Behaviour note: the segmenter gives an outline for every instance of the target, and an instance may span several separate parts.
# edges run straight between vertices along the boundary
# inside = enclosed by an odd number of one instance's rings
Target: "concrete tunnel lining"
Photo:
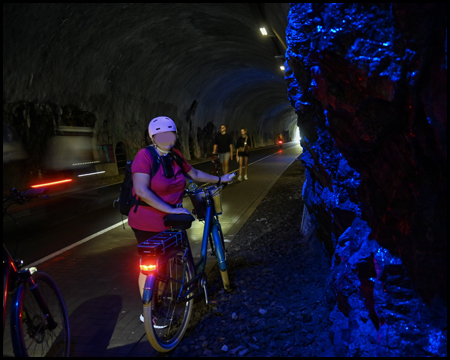
[[[72,104],[97,116],[96,128],[100,127],[104,120],[110,121],[114,145],[123,139],[124,122],[136,126],[127,136],[140,137],[152,117],[164,114],[173,117],[178,126],[184,154],[189,158],[189,124],[185,121],[187,112],[194,100],[198,105],[192,120],[192,129],[205,126],[210,120],[217,127],[223,122],[228,124],[231,131],[237,131],[243,126],[262,139],[258,146],[270,144],[265,134],[292,130],[295,126],[295,113],[288,101],[284,76],[274,55],[279,55],[271,37],[262,38],[253,5],[245,4],[3,4],[4,35],[3,104],[26,100],[38,103],[48,102],[62,106]],[[287,21],[288,4],[262,4],[268,26],[284,40]],[[277,47],[284,50],[283,43]]]

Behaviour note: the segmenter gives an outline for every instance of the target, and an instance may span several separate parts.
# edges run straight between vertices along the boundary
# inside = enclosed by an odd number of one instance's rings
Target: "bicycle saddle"
[[[168,214],[164,216],[164,224],[167,226],[174,228],[174,229],[185,230],[190,228],[192,223],[195,219],[192,215],[188,214]]]

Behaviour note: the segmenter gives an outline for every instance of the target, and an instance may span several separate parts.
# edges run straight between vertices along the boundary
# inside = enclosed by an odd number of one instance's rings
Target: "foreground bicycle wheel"
[[[56,327],[49,325],[48,319],[48,315],[43,312],[27,282],[18,288],[12,304],[12,311],[11,332],[13,338],[14,349],[16,356],[33,357],[68,357],[70,350],[70,336],[69,323],[66,306],[61,294],[54,281],[48,274],[41,272],[36,272],[32,277],[55,323]]]
[[[183,282],[186,283],[194,277],[194,265],[188,260],[183,261],[184,250],[180,252],[172,255],[162,264],[163,269],[158,269],[158,271],[166,275],[166,279],[160,278],[156,279],[152,299],[149,303],[144,305],[143,310],[144,322],[147,336],[154,349],[160,352],[167,352],[173,350],[181,341],[188,326],[193,307],[193,299],[186,301],[177,301]]]

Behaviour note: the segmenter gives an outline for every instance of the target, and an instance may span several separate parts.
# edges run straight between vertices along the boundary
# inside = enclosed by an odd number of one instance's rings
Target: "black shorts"
[[[243,152],[238,152],[238,156],[241,157],[249,157],[249,153]]]
[[[138,244],[139,244],[160,233],[161,232],[152,232],[140,230],[133,228],[131,229],[134,231]]]

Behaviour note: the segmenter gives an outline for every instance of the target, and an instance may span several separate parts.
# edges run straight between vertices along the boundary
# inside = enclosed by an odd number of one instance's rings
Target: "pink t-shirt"
[[[183,199],[183,194],[186,183],[185,178],[181,169],[174,160],[172,164],[174,172],[174,177],[170,178],[165,178],[162,164],[160,164],[158,171],[152,179],[150,189],[164,201],[169,204],[174,205],[181,203]],[[137,213],[134,212],[134,206],[130,211],[128,219],[128,223],[131,227],[139,230],[155,232],[160,232],[166,229],[163,220],[165,213],[150,206],[138,206]],[[147,149],[143,148],[136,155],[131,168],[132,174],[139,173],[151,174],[152,162],[152,157],[150,153]],[[192,168],[190,164],[184,159],[183,166],[185,173],[188,173]],[[175,149],[173,150],[178,156],[182,157],[181,153]],[[133,195],[135,194],[133,187]]]

